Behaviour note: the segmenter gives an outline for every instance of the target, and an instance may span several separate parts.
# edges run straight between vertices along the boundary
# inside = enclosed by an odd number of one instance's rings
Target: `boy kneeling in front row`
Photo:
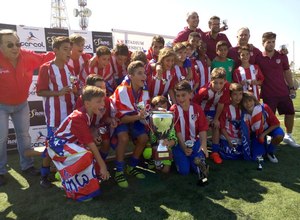
[[[187,175],[191,168],[194,172],[198,173],[200,182],[198,183],[203,183],[207,182],[208,168],[205,162],[205,158],[208,157],[207,144],[207,136],[208,124],[204,113],[200,106],[194,103],[191,103],[191,100],[193,92],[191,87],[188,81],[183,80],[175,86],[175,95],[177,103],[171,106],[170,111],[173,111],[175,116],[174,119],[174,125],[176,133],[178,139],[178,143],[173,149],[173,156],[178,172],[183,175]]]
[[[67,198],[71,198],[78,201],[85,201],[99,195],[100,194],[99,177],[104,180],[109,179],[109,174],[105,163],[101,157],[97,147],[94,141],[94,137],[90,131],[90,126],[94,116],[100,114],[104,106],[104,100],[105,94],[103,90],[94,86],[86,86],[83,91],[82,97],[84,106],[78,110],[74,110],[60,125],[52,137],[49,138],[48,151],[50,157],[58,170],[62,180],[62,185],[66,193]]]

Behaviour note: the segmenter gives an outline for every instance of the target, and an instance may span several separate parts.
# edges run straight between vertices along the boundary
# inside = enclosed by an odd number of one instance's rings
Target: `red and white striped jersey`
[[[191,104],[188,111],[184,111],[181,106],[175,104],[171,106],[170,111],[174,112],[174,125],[176,133],[181,133],[183,137],[184,141],[191,140],[195,141],[199,139],[199,133],[203,131],[207,131],[208,129],[208,124],[205,115],[203,111],[199,105],[192,103],[194,104]]]
[[[198,60],[194,60],[194,63],[196,71],[199,76],[199,88],[203,87],[204,86],[208,83],[210,82],[211,78],[210,76],[211,68],[212,67],[208,66],[205,60],[200,60],[196,59]]]
[[[113,78],[117,79],[121,79],[125,76],[127,75],[127,67],[128,66],[124,65],[121,66],[117,63],[116,58],[114,55],[111,55],[110,63],[112,67],[113,74]]]
[[[175,73],[173,68],[172,70],[168,70],[162,73],[162,79],[156,79],[154,76],[156,75],[156,71],[154,71],[154,74],[148,77],[147,80],[147,84],[149,91],[150,97],[152,98],[159,95],[166,96],[168,93],[170,89],[174,89],[174,87],[177,81],[175,77]]]
[[[255,106],[251,115],[249,114],[245,114],[244,119],[248,125],[252,132],[255,132],[257,136],[258,136],[263,133],[264,130],[271,126],[280,125],[280,123],[277,117],[276,116],[267,104],[263,104],[261,105],[257,105]],[[262,107],[263,105],[263,109]],[[263,110],[264,108],[264,112]]]
[[[139,94],[135,94],[132,88],[131,81],[127,75],[122,82],[116,89],[114,93],[110,96],[111,106],[112,116],[115,117],[120,118],[124,116],[125,115],[133,115],[138,114],[138,110],[140,106],[140,108],[150,109],[150,99],[147,87],[145,86],[137,93]]]
[[[188,75],[188,69],[181,66],[176,65],[174,66],[175,70],[175,74],[177,82],[179,82],[185,79]],[[191,68],[193,79],[189,81],[189,82],[191,86],[193,90],[194,88],[194,87],[198,82],[199,84],[199,75],[197,74],[194,66],[191,67]]]
[[[111,85],[113,85],[114,81],[113,74],[113,69],[111,65],[111,64],[106,65],[104,68],[99,68],[98,66],[98,62],[96,62],[95,65],[93,65],[90,69],[90,74],[96,74],[100,76],[102,77],[100,78],[103,78],[105,82],[107,82]]]
[[[88,69],[89,61],[90,60],[92,56],[89,54],[84,53],[76,60],[72,60],[74,59],[70,58],[67,64],[73,68],[75,74],[78,78],[80,82],[81,87],[85,84],[85,80],[87,76],[89,73]]]
[[[211,86],[211,83],[206,84],[205,86],[199,89],[198,94],[195,95],[193,100],[194,102],[195,103],[200,104],[202,108],[205,112],[208,111],[215,111],[218,103],[225,104],[229,104],[230,102],[229,84],[227,81],[224,85],[223,89],[219,92],[214,92]]]
[[[241,137],[240,127],[241,115],[241,109],[230,104],[231,105],[225,105],[221,115],[220,118],[220,127],[221,129],[225,129],[228,134],[231,138],[238,139],[242,138]]]
[[[45,90],[55,91],[59,91],[63,88],[67,86],[72,87],[70,80],[70,76],[74,74],[72,68],[67,65],[64,65],[64,68],[61,69],[56,65],[52,62],[44,63],[40,68],[37,83],[37,92]],[[43,101],[45,114],[46,118],[46,124],[51,127],[58,127],[62,121],[64,119],[73,111],[75,104],[75,97],[74,93],[66,93],[65,95],[59,96],[43,97]]]
[[[258,65],[250,65],[250,67],[249,68],[245,68],[241,66],[236,69],[233,74],[233,82],[240,83],[245,80],[252,80],[263,81],[264,79],[264,77]],[[253,93],[258,100],[260,100],[259,87],[258,85],[244,85],[243,88],[244,91],[248,91]]]
[[[86,112],[85,108],[84,107],[79,110],[75,110],[69,115],[65,119],[58,128],[55,133],[54,136],[60,139],[62,139],[68,142],[69,143],[74,143],[81,144],[85,145],[93,142],[94,141],[91,131],[90,133],[90,128],[92,124],[92,120],[93,120]]]

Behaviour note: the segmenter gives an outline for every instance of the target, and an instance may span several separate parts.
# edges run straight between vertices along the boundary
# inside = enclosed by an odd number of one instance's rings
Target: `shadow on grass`
[[[145,171],[146,179],[140,180],[128,176],[129,188],[125,189],[120,189],[112,179],[102,184],[103,194],[98,198],[86,203],[80,203],[64,199],[65,193],[58,186],[47,190],[43,189],[39,186],[39,177],[25,177],[31,187],[24,187],[24,183],[20,183],[12,175],[7,175],[8,184],[0,188],[0,197],[8,196],[7,201],[1,201],[0,220],[8,217],[22,219],[87,219],[92,218],[115,219],[224,219],[251,218],[239,208],[242,199],[246,203],[258,203],[262,202],[269,189],[261,185],[259,181],[265,181],[278,183],[284,187],[299,193],[299,166],[300,150],[282,145],[276,154],[279,160],[279,164],[264,163],[264,171],[256,171],[256,162],[236,161],[226,161],[221,165],[215,165],[210,162],[211,168],[209,183],[206,187],[200,187],[196,185],[197,179],[196,175],[179,176],[173,167],[171,174],[167,175]],[[17,153],[9,154],[9,162],[14,170],[19,171]],[[236,204],[226,205],[227,197],[236,200]],[[110,168],[113,163],[109,163]]]

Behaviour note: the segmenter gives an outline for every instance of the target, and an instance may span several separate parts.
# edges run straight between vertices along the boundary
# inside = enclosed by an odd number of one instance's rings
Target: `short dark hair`
[[[82,97],[83,102],[86,101],[90,101],[93,99],[91,98],[99,97],[103,97],[105,96],[105,92],[101,89],[95,86],[92,86],[88,85],[83,88]]]
[[[213,69],[211,73],[211,81],[212,81],[216,79],[226,79],[226,70],[222,67],[217,67]]]
[[[247,91],[244,91],[243,94],[242,103],[246,101],[247,100],[253,100],[255,104],[256,105],[260,104],[258,100],[255,95],[251,92]]]
[[[174,89],[176,94],[177,91],[185,91],[189,93],[192,92],[192,88],[190,84],[187,80],[183,80],[181,81],[175,85]]]
[[[99,46],[98,48],[97,46],[96,53],[97,57],[99,57],[103,55],[111,55],[111,53],[110,49],[106,46]]]
[[[189,40],[193,37],[199,37],[197,38],[201,39],[201,37],[200,33],[196,32],[191,32],[188,37],[188,41]]]
[[[147,58],[146,54],[142,51],[136,51],[132,52],[131,56],[131,60],[130,60],[131,62],[136,61],[138,60],[144,62],[142,63],[147,64]]]
[[[225,41],[218,41],[216,45],[216,50],[217,50],[222,46],[226,46],[228,49],[228,43]]]
[[[115,55],[128,56],[129,54],[129,50],[127,46],[128,45],[122,44],[116,44],[113,50],[113,51]]]
[[[209,20],[208,22],[209,26],[210,26],[213,20],[219,20],[220,22],[220,17],[216,16],[212,16]]]
[[[165,41],[163,37],[159,35],[154,35],[156,36],[153,36],[151,45],[152,47],[155,42],[159,43],[163,45],[165,44]]]
[[[276,34],[272,32],[265,32],[262,36],[262,42],[264,43],[268,40],[272,39],[276,39]]]
[[[100,75],[94,74],[89,74],[87,77],[85,83],[86,81],[86,85],[90,85],[93,86],[97,83],[95,82],[104,82],[104,80]]]
[[[135,61],[131,62],[128,66],[127,71],[129,75],[133,75],[134,72],[137,68],[142,67],[144,68],[144,63],[141,61]]]
[[[53,50],[54,48],[59,49],[63,43],[70,43],[71,45],[69,37],[63,36],[59,36],[54,38],[53,37],[52,46]]]
[[[238,52],[240,55],[242,51],[246,51],[250,52],[250,50],[249,46],[243,46],[238,49]]]
[[[243,91],[243,86],[241,84],[237,83],[231,83],[229,88],[230,94],[235,91]]]
[[[158,105],[158,104],[162,104],[160,105],[168,103],[168,99],[164,96],[155,96],[151,101],[151,106],[154,107]]]

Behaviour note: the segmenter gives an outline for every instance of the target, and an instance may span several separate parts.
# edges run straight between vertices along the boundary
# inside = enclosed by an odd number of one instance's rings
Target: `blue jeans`
[[[23,103],[18,105],[10,105],[0,104],[0,174],[4,174],[7,173],[6,167],[7,161],[7,142],[9,123],[9,116],[11,117],[15,130],[17,141],[17,146],[19,154],[20,160],[20,165],[22,170],[26,170],[28,168],[33,166],[33,158],[25,157],[24,155],[24,151],[31,148],[31,138],[29,134],[30,121],[29,110],[29,106],[27,101]]]

